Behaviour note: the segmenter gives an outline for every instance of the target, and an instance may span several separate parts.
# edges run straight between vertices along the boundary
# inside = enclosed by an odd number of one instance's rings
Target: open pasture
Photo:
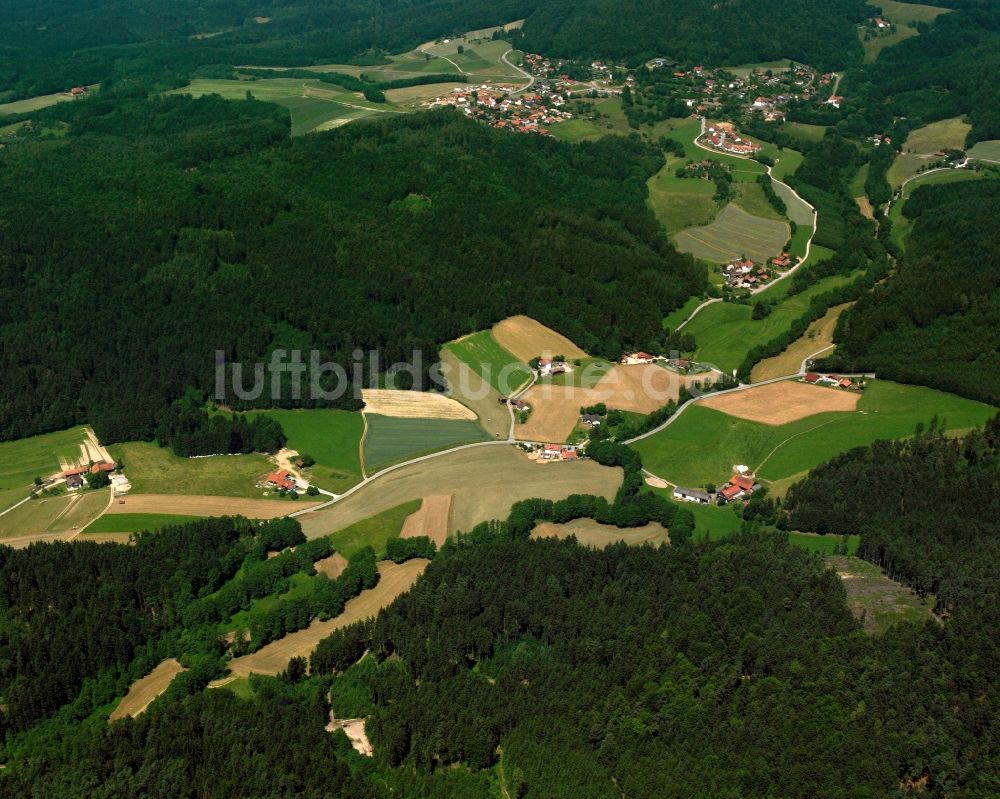
[[[232,516],[239,515],[256,519],[272,519],[319,504],[303,499],[298,501],[255,498],[256,499],[219,496],[160,494],[129,494],[125,499],[125,503],[113,502],[105,515],[110,516],[119,514],[133,517],[137,514],[149,514],[204,517],[213,516]]]
[[[278,409],[267,411],[263,414],[277,421],[282,427],[288,439],[287,446],[302,455],[307,454],[317,461],[307,472],[305,476],[319,487],[336,492],[343,492],[361,479],[360,444],[364,427],[364,421],[360,413],[333,409]]]
[[[348,601],[342,614],[332,619],[325,621],[316,620],[307,628],[290,634],[265,646],[249,655],[233,659],[229,664],[232,674],[238,677],[245,677],[252,673],[270,675],[276,675],[286,668],[290,659],[294,657],[308,657],[320,641],[337,630],[359,621],[373,617],[411,587],[430,562],[425,559],[412,559],[401,564],[383,561],[378,564],[379,580],[376,585]],[[212,685],[217,685],[225,681],[217,681]]]
[[[887,173],[887,179],[894,191],[908,179],[918,174],[920,170],[941,159],[937,153],[950,149],[964,150],[966,137],[972,126],[961,118],[957,117],[938,121],[912,131],[908,136],[900,152],[894,160]]]
[[[982,424],[996,412],[990,406],[927,388],[872,380],[859,401],[855,412],[825,412],[776,426],[739,419],[700,404],[690,407],[672,424],[655,435],[634,444],[650,472],[675,484],[699,486],[729,478],[733,464],[745,464],[756,471],[759,479],[766,484],[805,474],[808,470],[851,448],[867,445],[878,439],[899,439],[911,436],[918,424],[927,424],[935,414],[947,430],[962,431]]]
[[[452,494],[439,494],[424,497],[418,510],[407,517],[400,533],[400,538],[407,538],[427,536],[440,548],[448,537],[448,523],[452,499]]]
[[[507,318],[493,326],[491,333],[494,340],[502,347],[516,358],[524,362],[540,356],[549,357],[561,354],[568,359],[587,358],[588,354],[564,336],[527,316],[519,315]]]
[[[730,202],[710,225],[683,230],[674,237],[678,249],[710,262],[722,263],[745,256],[757,261],[763,261],[780,253],[790,235],[790,228],[786,222],[753,216]]]
[[[112,722],[126,716],[135,717],[142,713],[152,702],[166,690],[177,675],[185,670],[177,659],[171,658],[162,662],[149,674],[133,683],[128,692],[110,715],[108,721]]]
[[[684,163],[683,159],[669,157],[664,167],[648,179],[647,184],[648,195],[647,202],[653,212],[664,227],[668,234],[673,235],[689,227],[709,225],[719,210],[714,200],[715,186],[712,181],[688,178],[678,178],[675,173],[678,166]]]
[[[362,487],[349,497],[327,508],[303,515],[299,519],[308,538],[315,538],[330,534],[387,509],[431,495],[449,492],[453,495],[448,524],[449,534],[459,530],[467,531],[481,521],[506,518],[513,503],[528,498],[562,499],[574,493],[595,494],[611,499],[621,484],[621,469],[604,467],[592,461],[554,464],[544,468],[531,461],[517,447],[496,445],[459,451],[400,468]]]
[[[824,138],[826,131],[826,127],[822,125],[818,125],[795,122],[785,122],[780,125],[780,130],[805,141],[812,142],[818,142]]]
[[[422,504],[420,499],[412,499],[353,522],[333,533],[330,538],[337,552],[345,558],[349,558],[364,547],[371,546],[377,554],[384,554],[387,541],[400,535],[407,519],[417,512]],[[304,524],[312,516],[308,514],[300,519]]]
[[[413,418],[400,418],[366,413],[368,429],[364,441],[364,460],[367,473],[371,474],[393,463],[459,445],[489,440],[489,436],[475,421],[467,420]]]
[[[456,340],[445,345],[444,349],[452,353],[478,375],[487,381],[503,396],[511,394],[531,380],[531,371],[525,362],[531,358],[520,358],[507,349],[492,335],[491,331],[479,331]],[[452,376],[445,374],[447,380]]]
[[[988,140],[978,142],[970,148],[967,152],[970,157],[994,163],[1000,163],[1000,139],[996,140]]]
[[[384,389],[362,389],[362,397],[365,403],[365,412],[369,413],[402,418],[472,420],[476,419],[476,414],[455,400],[438,393]]]
[[[870,4],[881,8],[883,16],[891,22],[898,25],[913,24],[920,22],[930,22],[943,13],[947,13],[950,9],[931,5],[903,2],[896,0],[877,0]]]
[[[915,36],[919,35],[919,31],[910,25],[898,24],[889,34],[873,35],[865,39],[865,28],[858,28],[864,50],[864,63],[871,63],[876,61],[880,53],[885,49]]]
[[[46,108],[56,104],[77,99],[68,91],[34,97],[0,104],[0,116],[12,114],[28,113]],[[101,84],[93,84],[86,87],[90,93],[99,88]]]
[[[71,429],[0,443],[0,512],[28,496],[35,477],[47,478],[61,471],[60,460],[72,462],[80,458],[80,444],[88,440],[85,427],[76,427]]]
[[[761,361],[752,368],[751,381],[756,382],[797,373],[804,360],[818,352],[823,351],[823,358],[832,353],[833,336],[839,316],[853,303],[845,303],[830,308],[823,317],[812,322],[801,337],[791,344],[781,354]]]
[[[545,522],[537,525],[531,534],[531,539],[550,538],[564,539],[574,535],[579,543],[585,546],[599,549],[618,542],[634,545],[669,543],[669,534],[667,529],[657,522],[634,528],[618,528],[612,525],[602,525],[592,519],[583,518],[563,524]]]
[[[27,537],[49,537],[53,539],[73,535],[101,514],[108,504],[110,492],[106,490],[85,490],[66,495],[29,500],[0,517],[0,537],[13,539]]]
[[[770,425],[782,425],[824,412],[853,412],[857,407],[860,393],[813,385],[794,380],[768,384],[745,390],[707,397],[701,404],[706,407],[723,412],[730,416]]]

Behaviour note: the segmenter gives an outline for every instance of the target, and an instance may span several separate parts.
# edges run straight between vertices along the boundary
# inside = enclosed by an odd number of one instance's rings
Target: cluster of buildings
[[[574,461],[579,459],[579,453],[576,447],[567,445],[560,444],[546,443],[542,447],[538,455],[538,459],[544,461]]]
[[[263,482],[264,486],[277,490],[283,490],[290,491],[298,489],[298,483],[295,477],[287,470],[277,470],[268,474]]]
[[[804,375],[803,382],[815,385],[822,385],[850,390],[861,390],[861,386],[847,377],[843,377],[833,374],[821,374],[810,372]]]
[[[86,466],[80,466],[64,469],[61,475],[65,481],[67,492],[73,492],[85,487],[86,474],[97,474],[102,472],[109,473],[112,491],[115,496],[127,493],[131,487],[129,480],[124,474],[111,474],[117,467],[116,463],[110,461],[102,460]]]
[[[756,481],[754,475],[745,465],[736,465],[732,476],[727,484],[713,493],[696,489],[676,487],[673,492],[673,498],[678,501],[692,502],[702,504],[710,504],[713,500],[720,505],[742,499],[746,499],[762,488]]]
[[[483,84],[477,87],[460,87],[453,89],[451,93],[434,99],[425,104],[429,107],[452,106],[460,109],[469,117],[478,119],[494,127],[511,129],[520,132],[530,132],[548,134],[547,126],[572,118],[572,113],[560,109],[566,104],[566,97],[557,91],[541,86],[538,91],[520,96],[512,95],[517,87],[501,84],[495,85]]]
[[[538,374],[543,377],[564,374],[572,370],[567,365],[564,360],[545,358],[539,358],[538,363]]]
[[[723,152],[745,156],[752,155],[761,150],[761,145],[743,138],[737,134],[735,128],[731,123],[719,122],[708,128],[704,137],[704,141],[713,148]]]
[[[794,266],[792,257],[785,251],[779,255],[771,258],[768,265],[756,265],[752,259],[743,258],[724,265],[721,269],[726,286],[732,289],[740,288],[752,290],[766,284],[776,276]]]

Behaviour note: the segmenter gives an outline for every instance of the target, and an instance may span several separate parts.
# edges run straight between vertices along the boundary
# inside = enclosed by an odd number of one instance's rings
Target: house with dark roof
[[[673,492],[673,498],[679,501],[694,502],[702,504],[708,504],[712,497],[706,492],[696,489],[676,487]]]

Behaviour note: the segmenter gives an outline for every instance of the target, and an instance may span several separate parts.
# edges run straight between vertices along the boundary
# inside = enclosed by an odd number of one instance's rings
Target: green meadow
[[[368,428],[364,441],[364,461],[366,470],[369,475],[391,464],[422,455],[428,454],[462,444],[491,440],[491,438],[475,420],[456,420],[389,417],[375,414],[366,414]]]
[[[361,480],[360,445],[364,427],[364,420],[361,413],[329,409],[287,410],[277,409],[268,411],[263,414],[280,423],[288,439],[287,446],[302,454],[307,454],[315,458],[316,464],[308,470],[307,477],[319,487],[339,493]]]
[[[734,203],[729,203],[712,223],[704,226],[686,229],[674,236],[677,249],[691,254],[700,259],[722,264],[745,255],[760,263],[779,254],[790,237],[790,229],[787,223],[780,218],[765,218],[751,214]]]
[[[469,335],[445,345],[445,347],[481,377],[488,378],[491,385],[501,394],[506,396],[528,382],[532,375],[529,367],[500,345],[493,337],[490,331],[486,330]]]
[[[416,499],[383,511],[378,514],[359,521],[329,536],[337,552],[348,558],[366,546],[370,546],[375,550],[377,555],[384,556],[386,545],[389,539],[397,537],[401,532],[406,518],[419,510],[422,500]]]
[[[0,510],[4,510],[27,496],[36,477],[47,478],[60,470],[60,457],[73,462],[81,456],[79,445],[87,438],[84,427],[76,427],[70,429],[7,442],[0,442]]]
[[[734,464],[747,464],[765,484],[805,475],[808,470],[852,448],[867,445],[878,439],[900,439],[912,435],[918,423],[927,425],[935,415],[947,430],[959,432],[982,424],[996,413],[995,409],[987,405],[928,388],[872,380],[859,401],[857,411],[820,413],[783,425],[773,426],[736,418],[701,405],[691,406],[672,424],[656,435],[638,442],[634,446],[651,472],[673,483],[695,487],[727,480]]]

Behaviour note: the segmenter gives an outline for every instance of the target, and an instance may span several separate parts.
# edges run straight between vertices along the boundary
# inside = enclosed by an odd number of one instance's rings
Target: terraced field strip
[[[543,356],[551,358],[556,355],[564,355],[567,359],[588,358],[588,354],[566,337],[527,316],[519,315],[502,320],[493,327],[491,333],[495,341],[516,358],[526,363],[535,357]]]
[[[232,674],[237,677],[246,677],[252,673],[270,675],[276,675],[285,669],[292,657],[308,657],[315,649],[319,642],[337,630],[359,621],[373,617],[411,587],[431,562],[425,559],[413,559],[400,564],[384,560],[378,563],[379,582],[347,602],[344,612],[333,619],[325,621],[313,621],[309,627],[288,635],[263,647],[255,653],[234,659],[229,664]],[[224,679],[213,682],[212,687],[226,683]]]
[[[185,670],[176,658],[171,658],[162,662],[149,674],[133,683],[126,695],[107,719],[111,722],[126,716],[135,717],[142,713],[156,698],[166,691],[170,684],[177,675]]]

